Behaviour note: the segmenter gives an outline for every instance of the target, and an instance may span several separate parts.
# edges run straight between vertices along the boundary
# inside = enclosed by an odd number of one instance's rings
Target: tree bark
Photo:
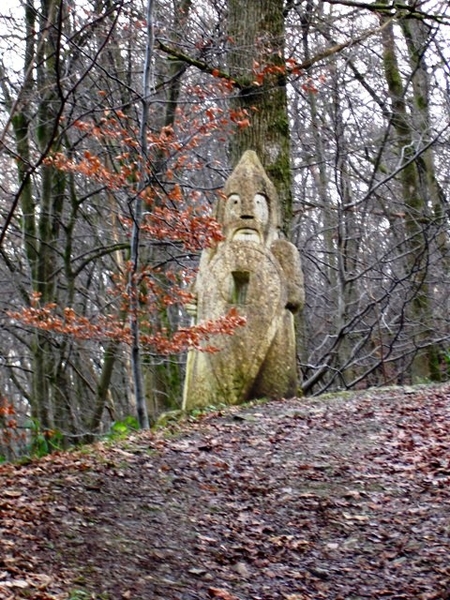
[[[391,124],[395,133],[398,152],[403,165],[399,175],[405,209],[405,236],[406,262],[405,267],[409,273],[411,288],[408,310],[408,316],[414,350],[411,366],[411,374],[413,381],[440,378],[437,366],[437,356],[438,350],[432,341],[433,333],[433,319],[429,285],[427,281],[429,257],[429,235],[431,220],[430,208],[427,201],[429,191],[428,184],[425,191],[421,183],[419,171],[419,160],[409,161],[415,152],[414,129],[407,109],[405,88],[403,84],[397,57],[395,37],[392,23],[388,23],[382,31],[383,57],[384,72],[392,105],[391,114]],[[424,99],[417,85],[414,90],[416,105],[423,106]]]

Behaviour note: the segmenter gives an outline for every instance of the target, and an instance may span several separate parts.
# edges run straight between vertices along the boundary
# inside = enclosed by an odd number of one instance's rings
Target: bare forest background
[[[162,411],[180,408],[185,350],[215,332],[233,330],[233,318],[191,330],[183,304],[189,300],[188,287],[202,247],[221,236],[210,211],[231,169],[245,149],[256,149],[282,200],[285,232],[302,254],[307,302],[298,323],[298,363],[305,395],[341,389],[447,380],[450,376],[449,181],[450,177],[450,8],[445,0],[396,2],[244,0],[23,0],[0,10],[0,117],[0,457],[12,458],[32,443],[44,450],[91,439],[136,414],[144,427]]]

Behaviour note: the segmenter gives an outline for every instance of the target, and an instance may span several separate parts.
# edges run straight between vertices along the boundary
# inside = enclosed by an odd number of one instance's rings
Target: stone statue
[[[188,354],[184,391],[183,408],[188,409],[222,403],[233,404],[264,397],[290,397],[298,393],[294,315],[304,305],[304,288],[299,253],[295,246],[283,238],[280,231],[281,221],[279,204],[275,188],[268,177],[255,152],[247,150],[226,183],[223,196],[218,200],[215,217],[221,223],[225,240],[202,252],[198,275],[193,288],[196,304],[190,307],[197,323],[223,316],[234,306],[246,319],[246,325],[237,329],[233,335],[216,336],[213,343],[220,350],[213,354],[192,349]]]

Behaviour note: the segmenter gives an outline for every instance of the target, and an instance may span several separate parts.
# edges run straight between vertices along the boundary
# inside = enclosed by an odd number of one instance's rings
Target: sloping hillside
[[[308,399],[279,400],[211,413],[199,419],[177,423],[162,430],[135,435],[115,444],[101,443],[73,453],[64,453],[25,465],[0,467],[0,598],[136,600],[321,600],[399,599],[424,600],[450,599],[450,386],[421,386],[414,388],[394,388]]]

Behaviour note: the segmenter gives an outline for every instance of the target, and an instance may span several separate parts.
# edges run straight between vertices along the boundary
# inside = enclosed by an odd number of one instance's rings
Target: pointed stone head
[[[275,187],[268,177],[255,151],[247,150],[224,185],[224,198],[219,199],[216,211],[216,217],[223,227],[224,234],[227,240],[241,239],[266,244],[277,238],[281,223],[281,216],[278,198]]]

